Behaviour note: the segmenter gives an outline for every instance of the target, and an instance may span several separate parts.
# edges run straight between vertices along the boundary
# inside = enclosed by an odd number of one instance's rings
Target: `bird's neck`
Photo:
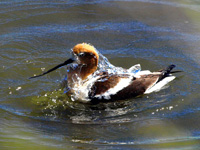
[[[80,72],[80,76],[82,80],[84,80],[90,75],[94,73],[97,69],[97,65],[91,64],[83,64],[85,65],[81,65],[79,66]]]

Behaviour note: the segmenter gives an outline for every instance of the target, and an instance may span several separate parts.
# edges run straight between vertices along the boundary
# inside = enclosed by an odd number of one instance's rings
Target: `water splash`
[[[99,56],[99,61],[98,68],[96,72],[100,72],[105,71],[109,73],[110,74],[126,74],[126,73],[130,74],[130,73],[134,74],[140,71],[141,69],[140,64],[137,64],[128,69],[125,69],[121,67],[117,67],[111,64],[108,59],[99,52],[97,50],[97,52]]]
[[[117,67],[110,63],[109,60],[98,51],[96,50],[99,56],[98,68],[97,69],[92,75],[88,76],[88,78],[84,80],[81,79],[78,74],[73,74],[73,76],[70,75],[70,73],[72,73],[78,65],[76,64],[71,64],[68,68],[67,73],[67,77],[66,75],[65,80],[67,84],[66,88],[65,93],[67,93],[71,92],[71,100],[74,101],[78,100],[84,102],[88,102],[91,100],[88,98],[88,94],[95,81],[102,82],[103,82],[108,79],[104,78],[105,79],[100,79],[101,76],[99,76],[100,73],[105,72],[109,75],[107,76],[111,76],[114,74],[127,74],[133,76],[141,70],[141,68],[139,64],[135,65],[128,69],[125,69],[121,67]]]

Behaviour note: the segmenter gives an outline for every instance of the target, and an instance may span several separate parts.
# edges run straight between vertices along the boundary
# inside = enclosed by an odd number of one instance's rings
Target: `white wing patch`
[[[163,88],[164,88],[165,85],[175,79],[175,76],[168,76],[170,77],[166,77],[157,83],[156,83],[152,86],[146,90],[144,94],[149,94],[150,93],[159,91]]]
[[[95,98],[102,99],[102,98],[106,99],[110,99],[110,96],[115,94],[124,88],[130,85],[131,81],[132,83],[133,76],[128,77],[130,78],[121,78],[119,82],[118,81],[117,85],[112,88],[111,88],[103,94],[99,94],[95,96]]]

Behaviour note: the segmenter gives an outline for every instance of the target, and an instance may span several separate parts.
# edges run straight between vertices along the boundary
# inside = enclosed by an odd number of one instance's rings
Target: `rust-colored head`
[[[71,73],[79,74],[82,79],[86,79],[89,75],[95,72],[97,68],[98,62],[99,57],[95,49],[92,45],[84,43],[80,44],[77,44],[73,49],[73,53],[77,56],[78,60],[78,67]],[[73,58],[71,58],[69,59],[63,63],[60,64],[39,75],[31,77],[32,78],[34,78],[42,76],[51,72],[65,65],[67,65],[74,62],[76,60]]]
[[[95,48],[93,48],[95,47],[91,45],[86,43],[82,43],[80,44],[76,44],[78,45],[74,46],[73,51],[73,53],[80,57],[80,58],[83,57],[85,59],[90,59],[86,57],[90,57],[88,56],[90,55],[96,58],[98,62],[99,57],[97,53]]]
[[[77,44],[73,49],[73,53],[77,56],[80,62],[83,66],[82,70],[81,68],[81,73],[82,79],[88,78],[87,77],[87,76],[95,72],[97,68],[99,57],[99,56],[94,47],[94,46],[91,45],[86,43],[80,43],[82,44]]]

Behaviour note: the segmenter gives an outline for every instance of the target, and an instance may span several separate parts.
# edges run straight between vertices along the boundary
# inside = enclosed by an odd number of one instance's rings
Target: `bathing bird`
[[[176,65],[170,65],[164,69],[154,72],[147,70],[142,71],[139,69],[137,69],[138,65],[134,66],[129,69],[122,69],[124,68],[117,69],[115,67],[100,69],[102,65],[100,67],[100,54],[95,47],[90,44],[85,43],[81,43],[74,46],[72,50],[72,57],[64,62],[45,72],[43,74],[31,77],[32,78],[40,77],[57,69],[63,66],[67,65],[67,73],[66,77],[64,81],[66,89],[66,94],[74,100],[79,100],[85,102],[92,102],[97,103],[101,102],[127,99],[145,94],[148,94],[152,92],[158,91],[171,81],[175,79],[175,76],[172,75],[172,70]]]

